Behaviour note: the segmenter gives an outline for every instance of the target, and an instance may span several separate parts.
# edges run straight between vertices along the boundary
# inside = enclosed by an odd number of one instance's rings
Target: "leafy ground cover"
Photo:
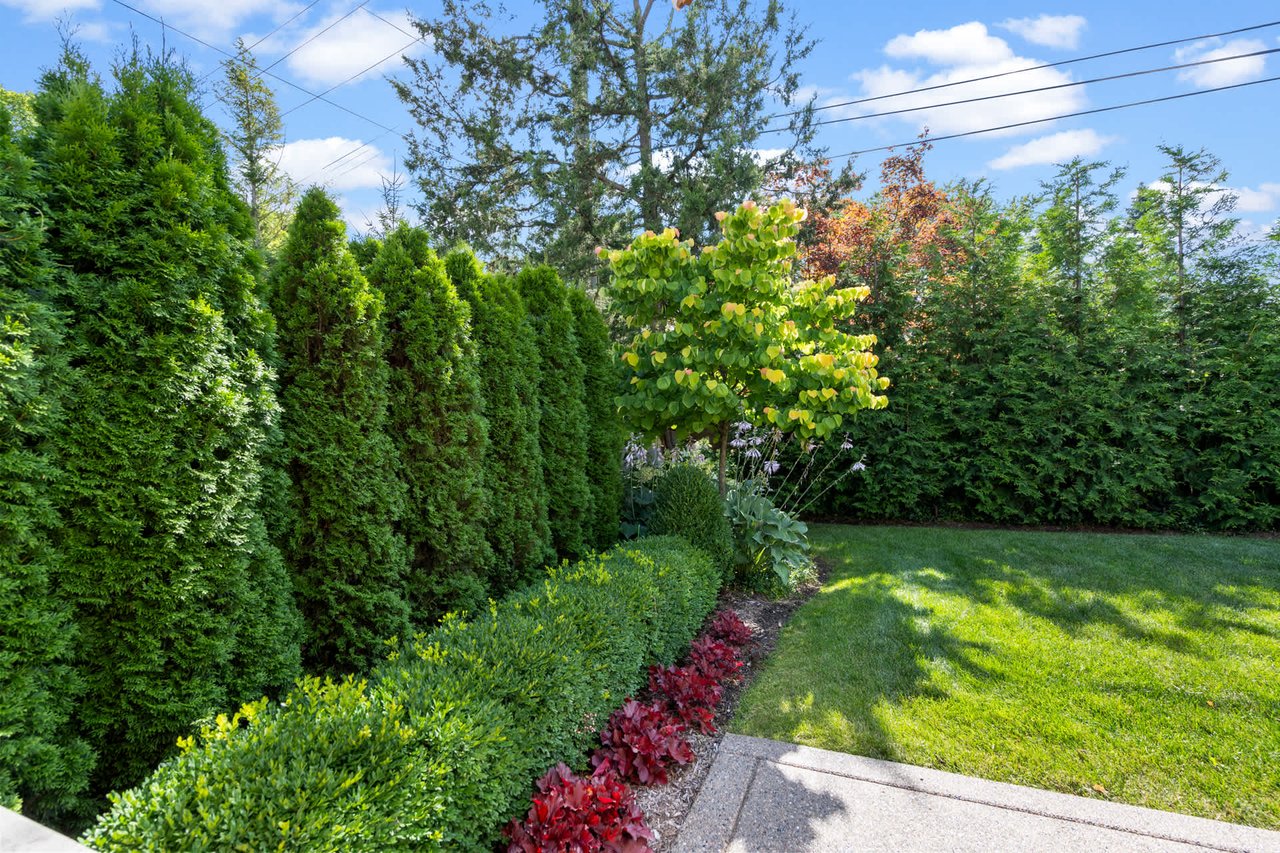
[[[1221,537],[1122,535],[823,525],[813,530],[814,551],[832,566],[823,590],[799,611],[783,632],[779,646],[740,704],[733,731],[1005,781],[1271,828],[1280,824],[1280,541]]]

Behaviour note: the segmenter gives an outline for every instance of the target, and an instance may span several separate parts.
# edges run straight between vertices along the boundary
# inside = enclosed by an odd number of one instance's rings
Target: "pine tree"
[[[283,126],[273,92],[264,80],[255,58],[242,39],[236,39],[236,56],[223,61],[224,78],[217,91],[217,97],[227,110],[230,118],[230,128],[224,135],[232,154],[235,187],[248,206],[253,228],[253,242],[256,248],[276,251],[287,233],[289,210],[296,195],[296,189],[289,176],[280,169],[279,162],[284,141]]]
[[[388,376],[381,325],[384,307],[382,295],[369,285],[348,249],[338,208],[322,189],[313,188],[303,196],[271,280],[272,303],[279,327],[280,377],[283,424],[297,525],[285,549],[307,630],[303,656],[312,666],[328,671],[365,671],[383,656],[385,641],[410,631],[410,608],[406,596],[407,555],[404,540],[396,528],[404,513],[404,488],[397,478],[395,448],[387,432]]]
[[[494,558],[488,584],[495,595],[506,592],[532,576],[535,571],[554,559],[548,517],[548,498],[540,443],[539,358],[536,337],[520,297],[510,279],[485,275],[474,255],[467,249],[456,249],[445,258],[445,266],[459,296],[470,304],[489,442],[486,449],[484,482],[488,496],[489,515],[485,527]]]
[[[58,582],[72,606],[78,632],[77,658],[87,691],[75,714],[80,731],[101,755],[92,790],[99,792],[136,783],[197,719],[289,683],[298,672],[297,622],[289,584],[260,517],[263,454],[278,410],[252,325],[263,321],[248,253],[247,223],[228,186],[216,129],[196,107],[189,72],[162,59],[125,58],[115,69],[117,92],[107,95],[78,56],[70,52],[61,67],[45,75],[36,104],[39,126],[31,141],[50,213],[49,246],[65,273],[55,292],[68,317],[67,350],[73,366],[57,451],[64,471],[57,495],[64,524]]]
[[[0,699],[0,804],[50,821],[69,809],[86,786],[93,758],[86,744],[68,731],[69,715],[83,685],[71,666],[74,635],[69,609],[52,585],[60,557],[54,538],[61,521],[49,489],[58,482],[60,474],[50,441],[61,424],[60,400],[68,368],[61,350],[62,320],[46,301],[56,273],[45,246],[31,160],[18,152],[8,111],[0,103],[0,330],[0,566]]]
[[[616,399],[619,389],[620,375],[609,337],[609,330],[597,307],[583,290],[571,289],[568,294],[569,307],[573,313],[578,355],[584,366],[584,384],[587,419],[587,467],[592,509],[588,544],[599,550],[605,550],[618,540],[622,497],[621,458],[626,436],[619,417]]]
[[[543,266],[521,270],[516,281],[537,337],[540,356],[539,389],[540,415],[539,430],[544,476],[548,492],[548,514],[554,549],[561,558],[576,559],[585,553],[591,537],[591,492],[588,484],[587,411],[585,403],[584,368],[579,356],[572,313],[567,302],[567,289],[553,269]]]
[[[488,511],[484,482],[484,461],[488,446],[468,304],[458,296],[424,231],[402,223],[389,234],[367,270],[369,281],[385,298],[386,356],[390,368],[389,431],[398,453],[401,475],[407,486],[406,510],[402,525],[409,551],[409,594],[418,623],[428,624],[452,609],[473,609],[485,602],[488,592],[484,580],[493,558],[484,534]]]

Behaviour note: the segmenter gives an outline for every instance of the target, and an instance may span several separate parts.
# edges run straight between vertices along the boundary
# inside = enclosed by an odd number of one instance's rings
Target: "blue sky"
[[[825,106],[1131,47],[1248,27],[1280,19],[1280,8],[1261,0],[1213,3],[1185,0],[1084,0],[1043,5],[1014,2],[849,3],[838,0],[791,1],[788,5],[821,41],[802,69],[802,79]],[[209,43],[229,50],[238,34],[252,42],[291,21],[255,49],[264,66],[312,38],[272,70],[311,93],[336,88],[326,97],[372,120],[367,121],[274,80],[289,142],[283,162],[296,179],[329,184],[357,227],[376,210],[379,179],[401,154],[409,118],[383,77],[397,72],[399,53],[427,49],[413,42],[405,8],[390,0],[325,0],[217,0],[128,0],[129,4]],[[1280,219],[1280,160],[1274,153],[1280,130],[1279,81],[939,143],[928,159],[929,174],[940,180],[987,177],[1003,197],[1033,192],[1054,171],[1053,163],[1080,155],[1129,167],[1125,191],[1160,176],[1159,143],[1211,150],[1231,172],[1229,187],[1240,196],[1238,212],[1247,230],[1259,231]],[[1280,52],[1122,80],[1090,84],[952,107],[932,107],[942,102],[1044,87],[1175,64],[1280,49],[1280,26],[1215,38],[824,111],[823,118],[848,120],[825,125],[819,138],[832,155],[909,141],[927,124],[935,137],[1280,76]],[[167,44],[181,52],[199,74],[215,71],[221,55],[108,0],[0,0],[0,86],[30,90],[42,68],[56,61],[59,39],[53,21],[67,16],[78,29],[77,39],[104,75],[112,57],[133,33],[147,46]],[[874,179],[883,153],[871,153],[856,160]],[[923,106],[932,108],[890,117],[864,118],[867,113]],[[431,0],[414,0],[410,11],[429,16],[439,9]],[[533,14],[534,4],[510,0],[515,13]],[[345,80],[386,57],[394,57],[354,81]]]

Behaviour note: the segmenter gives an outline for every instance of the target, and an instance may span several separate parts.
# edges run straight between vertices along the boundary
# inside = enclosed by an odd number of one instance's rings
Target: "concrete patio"
[[[966,777],[950,773],[750,737],[727,735],[677,840],[676,853],[803,853],[807,851],[932,851],[1000,853],[1007,851],[1072,851],[1142,853],[1149,851],[1218,851],[1280,853],[1280,832]]]

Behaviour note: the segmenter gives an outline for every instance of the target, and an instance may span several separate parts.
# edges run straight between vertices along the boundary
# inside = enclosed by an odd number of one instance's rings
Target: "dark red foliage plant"
[[[740,669],[743,665],[735,650],[724,642],[704,635],[693,642],[690,654],[690,661],[694,668],[703,675],[720,683],[736,682],[741,679]]]
[[[663,667],[651,666],[649,670],[649,689],[658,700],[666,700],[669,710],[689,728],[697,728],[704,734],[714,734],[716,730],[713,724],[714,710],[722,695],[722,687],[714,680],[704,675],[693,667]]]
[[[752,641],[752,631],[733,610],[722,610],[716,614],[706,633],[712,638],[720,640],[728,645],[741,650]]]
[[[513,820],[503,832],[509,840],[508,853],[648,853],[653,836],[632,793],[613,772],[598,773],[590,778],[579,777],[562,763],[549,770],[538,782],[532,806],[524,821]]]
[[[691,747],[684,737],[685,725],[667,712],[664,701],[647,704],[628,698],[621,708],[612,714],[606,727],[601,733],[602,747],[596,750],[591,760],[598,773],[614,771],[624,780],[646,785],[668,783],[667,767],[672,763],[685,764],[695,759]]]

